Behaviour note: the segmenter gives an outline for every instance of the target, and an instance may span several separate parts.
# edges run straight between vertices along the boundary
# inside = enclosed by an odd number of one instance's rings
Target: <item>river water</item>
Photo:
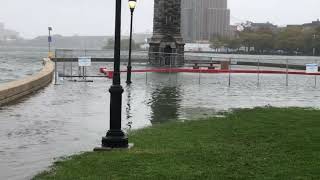
[[[17,103],[2,107],[0,111],[0,179],[29,179],[35,174],[47,168],[57,158],[85,151],[90,151],[95,147],[100,145],[101,137],[104,136],[109,127],[109,104],[110,96],[108,89],[111,85],[111,80],[104,78],[88,78],[94,82],[73,82],[66,78],[57,85],[52,84],[38,93]],[[228,111],[234,108],[248,108],[271,105],[280,107],[295,106],[320,108],[320,78],[316,79],[318,86],[315,86],[315,76],[309,76],[289,75],[289,86],[286,86],[286,75],[260,75],[260,85],[256,74],[232,74],[229,88],[229,74],[147,73],[137,73],[132,76],[133,83],[130,87],[123,84],[124,91],[123,98],[122,119],[123,129],[127,131],[143,128],[155,124],[178,119],[182,120],[212,116],[222,111]],[[112,67],[112,64],[102,64],[95,64],[90,70],[91,75],[99,75],[98,70],[101,66]],[[39,60],[29,61],[30,68],[41,59],[42,53],[33,57]],[[134,69],[149,68],[143,65],[135,65]],[[126,77],[123,73],[122,83]]]
[[[43,48],[31,47],[1,47],[0,45],[0,83],[8,82],[14,80],[15,80],[28,75],[31,75],[40,70],[42,66],[42,57],[45,57],[47,53],[47,50]]]

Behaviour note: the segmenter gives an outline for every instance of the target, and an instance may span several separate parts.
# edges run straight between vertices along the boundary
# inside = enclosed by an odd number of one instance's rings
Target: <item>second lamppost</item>
[[[127,70],[127,79],[126,83],[129,84],[131,84],[132,83],[131,78],[131,74],[132,68],[131,61],[132,45],[132,31],[133,27],[132,29],[133,23],[133,15],[136,5],[137,1],[135,0],[129,0],[129,6],[131,14],[130,29],[129,47],[129,56]]]

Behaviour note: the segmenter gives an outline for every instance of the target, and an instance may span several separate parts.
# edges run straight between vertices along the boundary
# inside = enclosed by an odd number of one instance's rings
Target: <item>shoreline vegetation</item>
[[[222,48],[227,48],[227,52],[229,49],[233,52],[253,54],[272,54],[295,55],[308,55],[319,56],[320,42],[319,44],[320,34],[320,27],[318,26],[309,27],[297,26],[291,26],[280,28],[276,27],[271,24],[265,24],[265,27],[261,26],[254,27],[252,24],[242,25],[244,31],[236,31],[235,35],[230,37],[215,37],[210,40],[211,44],[210,48],[217,49]]]
[[[140,130],[129,132],[129,141],[135,144],[134,148],[127,150],[116,150],[108,152],[88,152],[70,157],[57,162],[49,170],[34,177],[34,179],[84,179],[88,180],[107,179],[223,179],[320,179],[320,110],[304,108],[285,108],[263,107],[265,108],[243,109],[235,110],[234,112],[225,114],[225,117],[215,117],[199,120],[180,122],[171,122],[154,126]]]

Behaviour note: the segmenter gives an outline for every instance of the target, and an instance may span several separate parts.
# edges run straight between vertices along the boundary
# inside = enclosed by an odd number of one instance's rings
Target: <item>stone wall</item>
[[[0,106],[19,99],[24,97],[46,86],[52,81],[53,77],[54,68],[54,64],[50,59],[46,58],[44,60],[44,66],[42,70],[38,73],[34,75],[26,77],[22,79],[6,83],[0,85]]]

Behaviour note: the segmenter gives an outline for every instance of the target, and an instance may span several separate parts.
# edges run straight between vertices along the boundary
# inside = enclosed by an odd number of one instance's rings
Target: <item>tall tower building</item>
[[[230,11],[227,6],[227,0],[182,0],[182,8],[181,12],[182,16],[181,30],[183,38],[187,41],[206,41],[217,36],[228,36],[230,31]]]
[[[149,53],[149,60],[151,64],[160,65],[180,65],[184,63],[184,42],[181,35],[181,0],[154,0],[154,20],[153,35],[149,43],[150,44]]]

